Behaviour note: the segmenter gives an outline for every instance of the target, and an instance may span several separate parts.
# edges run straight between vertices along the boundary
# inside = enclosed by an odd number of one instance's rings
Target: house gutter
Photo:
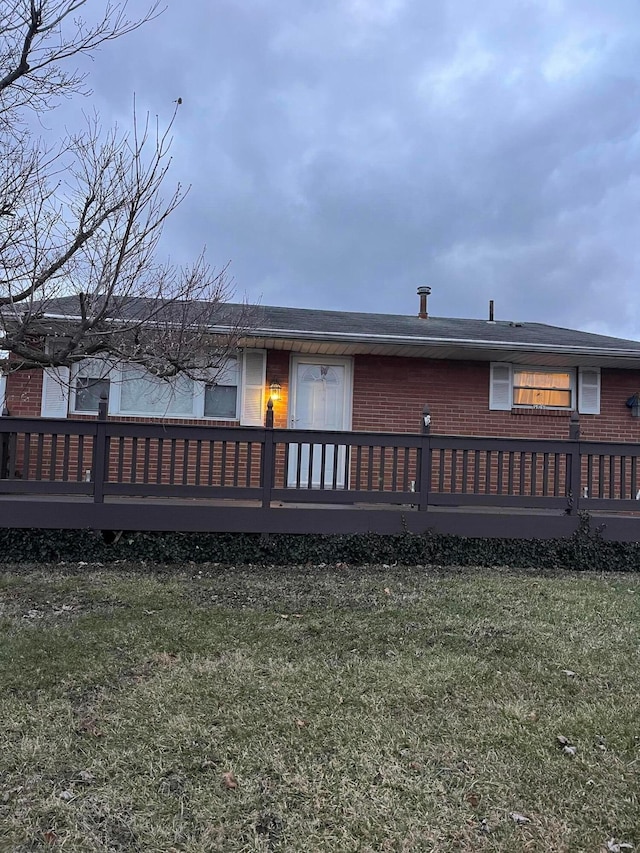
[[[365,343],[385,345],[403,345],[444,347],[445,346],[458,346],[464,349],[483,349],[490,350],[501,349],[582,355],[593,355],[640,358],[640,349],[606,348],[524,342],[477,339],[441,338],[418,337],[401,335],[397,336],[353,333],[346,334],[333,332],[320,333],[297,330],[264,329],[252,331],[248,338],[285,338],[298,340],[319,342],[331,340],[347,343]]]

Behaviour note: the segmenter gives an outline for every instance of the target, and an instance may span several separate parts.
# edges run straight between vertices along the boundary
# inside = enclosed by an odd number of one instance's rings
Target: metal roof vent
[[[420,298],[420,304],[418,317],[421,319],[427,319],[429,315],[427,309],[427,298],[431,292],[431,288],[428,286],[422,286],[417,288],[417,293]]]

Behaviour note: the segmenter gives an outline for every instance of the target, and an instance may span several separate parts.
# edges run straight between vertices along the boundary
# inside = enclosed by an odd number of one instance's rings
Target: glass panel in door
[[[319,363],[298,363],[296,372],[295,409],[291,425],[297,429],[322,430],[342,430],[345,426],[345,385],[346,371],[344,365],[330,365]],[[347,455],[345,445],[301,443],[289,446],[288,485],[293,487],[344,488]]]

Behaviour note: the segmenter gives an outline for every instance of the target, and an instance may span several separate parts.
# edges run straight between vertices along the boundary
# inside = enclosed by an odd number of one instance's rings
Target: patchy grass
[[[0,849],[16,852],[60,848],[75,851],[495,851],[607,851],[607,844],[640,844],[640,653],[640,579],[636,576],[538,576],[495,571],[438,572],[414,568],[386,567],[247,570],[208,567],[200,574],[127,572],[93,567],[7,569],[0,582]],[[558,734],[576,748],[575,757],[563,751]]]

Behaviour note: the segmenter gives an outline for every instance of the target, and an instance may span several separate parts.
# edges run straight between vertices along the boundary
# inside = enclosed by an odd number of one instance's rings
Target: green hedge
[[[110,563],[117,561],[142,562],[158,564],[194,562],[236,565],[376,564],[459,566],[509,566],[520,568],[613,571],[637,571],[640,567],[640,543],[606,542],[597,531],[593,533],[585,514],[576,535],[566,540],[528,540],[476,539],[437,534],[384,536],[376,534],[356,535],[277,535],[229,534],[125,533],[109,543],[102,534],[84,530],[70,531],[0,529],[0,559],[5,563],[95,562]]]

